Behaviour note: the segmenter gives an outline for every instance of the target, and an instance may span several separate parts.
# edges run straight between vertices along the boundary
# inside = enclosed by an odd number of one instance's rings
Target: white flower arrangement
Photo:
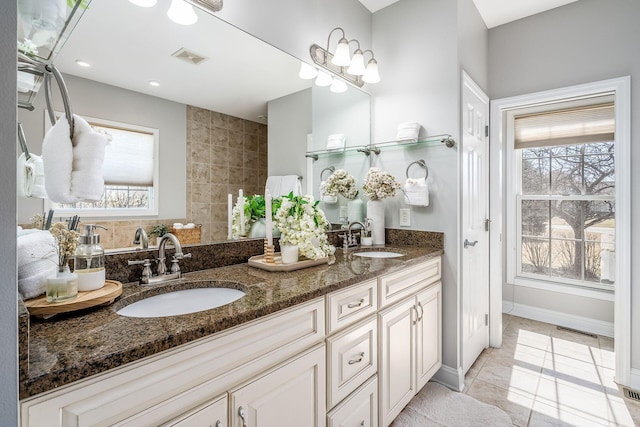
[[[344,169],[339,169],[334,171],[328,179],[321,184],[320,189],[320,194],[323,196],[336,196],[339,194],[348,199],[352,200],[356,198],[358,194],[357,182],[355,178]]]
[[[279,207],[274,216],[275,224],[281,233],[280,240],[280,245],[297,245],[299,254],[309,259],[316,259],[334,255],[335,249],[328,241],[325,231],[331,227],[323,211],[318,207],[318,203],[311,195],[295,196],[291,193],[287,196],[283,196]]]
[[[379,170],[378,168],[374,167],[370,168],[364,181],[363,190],[369,199],[374,200],[383,199],[383,198],[395,196],[396,192],[401,189],[400,183],[396,180],[394,176],[387,172]]]

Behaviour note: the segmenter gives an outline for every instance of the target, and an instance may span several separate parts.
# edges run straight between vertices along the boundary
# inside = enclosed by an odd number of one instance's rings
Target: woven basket
[[[181,244],[197,244],[201,243],[201,229],[202,225],[198,224],[193,228],[178,228],[178,229],[171,227],[170,232],[176,236],[179,240]]]

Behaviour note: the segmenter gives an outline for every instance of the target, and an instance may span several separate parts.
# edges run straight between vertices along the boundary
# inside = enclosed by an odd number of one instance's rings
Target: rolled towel
[[[48,231],[38,230],[18,230],[17,243],[18,290],[24,299],[37,297],[45,291],[46,282],[46,278],[55,274],[57,267],[57,254],[55,248],[55,239]]]
[[[23,266],[19,271],[18,282],[18,291],[24,300],[37,297],[45,292],[46,288],[46,278],[56,275],[57,267],[55,262],[50,262],[46,259]]]
[[[26,155],[23,153],[18,157],[17,168],[18,193],[26,197],[41,198],[47,198],[47,194],[45,189],[44,176],[44,165],[41,157],[33,154],[31,154],[29,159],[26,159]]]
[[[101,199],[104,189],[104,180],[102,172],[102,168],[104,161],[105,149],[109,139],[108,136],[102,133],[95,132],[87,122],[81,117],[74,115],[73,161],[73,167],[71,177],[71,195],[83,201],[97,201]]]
[[[49,199],[57,203],[74,203],[79,200],[71,194],[71,176],[73,164],[73,145],[70,136],[70,132],[69,123],[64,115],[47,132],[43,141],[42,156],[44,166],[45,188]]]
[[[423,206],[429,206],[429,192],[428,185],[425,178],[414,179],[408,178],[404,186],[405,201],[408,205]]]
[[[328,136],[328,138],[326,148],[328,150],[334,150],[343,149],[345,145],[345,135],[343,134],[333,134]]]

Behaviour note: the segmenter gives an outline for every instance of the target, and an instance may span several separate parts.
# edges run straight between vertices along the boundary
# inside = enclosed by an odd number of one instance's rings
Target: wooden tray
[[[112,303],[122,292],[122,283],[117,281],[110,280],[106,280],[104,287],[96,290],[83,292],[78,292],[77,297],[69,300],[58,302],[47,302],[45,294],[38,298],[25,301],[25,305],[31,315],[45,318],[49,318],[56,314],[64,313],[74,311],[104,304]]]
[[[275,263],[273,264],[266,263],[264,255],[260,255],[249,258],[248,263],[250,266],[268,271],[287,272],[319,265],[328,263],[328,257],[319,258],[314,260],[308,259],[302,260],[294,263],[284,264],[282,262],[280,253],[276,252],[274,259]]]

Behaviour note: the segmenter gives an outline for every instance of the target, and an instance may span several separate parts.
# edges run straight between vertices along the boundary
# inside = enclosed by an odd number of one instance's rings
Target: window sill
[[[584,297],[613,302],[614,300],[614,291],[610,290],[588,289],[583,287],[540,280],[522,277],[516,277],[513,281],[513,283],[507,283],[512,285],[526,287],[548,291]]]

